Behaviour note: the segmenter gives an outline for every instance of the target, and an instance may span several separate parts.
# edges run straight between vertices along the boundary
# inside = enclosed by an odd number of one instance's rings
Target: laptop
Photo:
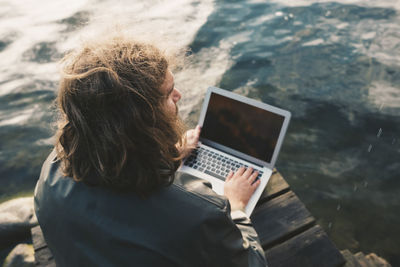
[[[290,112],[240,95],[215,87],[209,87],[206,94],[199,120],[199,124],[202,128],[199,140],[199,147],[183,162],[180,171],[185,172],[208,181],[212,184],[212,189],[217,193],[223,196],[225,178],[231,170],[235,172],[240,166],[251,167],[259,172],[257,179],[261,180],[260,184],[253,194],[245,208],[245,213],[250,216],[270,178],[282,144],[291,116]]]

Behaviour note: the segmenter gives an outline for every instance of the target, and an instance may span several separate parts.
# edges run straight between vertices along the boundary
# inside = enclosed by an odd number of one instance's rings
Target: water
[[[165,45],[189,45],[193,52],[192,64],[176,74],[176,85],[182,90],[181,114],[192,126],[197,119],[201,102],[207,86],[212,85],[228,89],[292,111],[293,118],[276,166],[339,248],[353,251],[374,252],[386,258],[394,266],[400,266],[400,213],[400,160],[399,134],[400,122],[400,4],[396,1],[289,1],[176,1],[136,1],[134,5],[127,1],[55,1],[46,0],[39,5],[34,1],[0,1],[0,202],[17,195],[31,194],[42,162],[51,148],[53,126],[52,103],[56,93],[58,76],[57,59],[82,39],[106,29],[118,18],[118,22],[127,26],[136,35],[158,35],[165,39]]]

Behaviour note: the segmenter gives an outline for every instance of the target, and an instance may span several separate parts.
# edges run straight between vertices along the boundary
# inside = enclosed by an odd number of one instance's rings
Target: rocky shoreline
[[[26,267],[31,266],[35,266],[34,261],[34,251],[32,245],[27,242],[31,237],[30,229],[38,224],[34,211],[33,197],[24,197],[7,201],[0,204],[0,250],[6,250],[11,247],[14,246],[2,265],[3,267],[20,266]]]
[[[2,267],[31,267],[35,266],[34,255],[34,250],[32,244],[26,240],[31,240],[31,228],[39,224],[34,212],[34,208],[33,197],[24,197],[7,201],[0,204],[0,250],[5,250],[14,246],[5,259]],[[340,251],[347,261],[344,267],[360,267],[364,266],[377,267],[391,267],[391,265],[384,259],[373,253],[365,255],[361,252],[353,254],[347,250]]]

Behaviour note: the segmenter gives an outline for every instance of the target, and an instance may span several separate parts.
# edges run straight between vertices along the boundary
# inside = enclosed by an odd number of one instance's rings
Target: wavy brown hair
[[[59,126],[56,145],[57,157],[61,162],[64,175],[91,185],[100,185],[119,190],[130,190],[144,197],[157,189],[172,183],[174,174],[180,164],[181,158],[176,144],[181,142],[184,127],[178,116],[171,115],[164,107],[166,96],[159,90],[165,79],[169,64],[168,57],[153,45],[128,39],[124,37],[114,37],[114,38],[85,44],[81,49],[67,54],[62,61],[64,66],[57,101],[60,112]]]

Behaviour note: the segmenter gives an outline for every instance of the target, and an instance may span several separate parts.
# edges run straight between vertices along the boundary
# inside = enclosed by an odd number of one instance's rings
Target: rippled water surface
[[[192,64],[176,74],[176,83],[183,93],[181,112],[190,124],[195,124],[206,86],[215,85],[290,110],[293,116],[278,162],[277,167],[340,249],[377,253],[390,261],[393,266],[400,266],[400,145],[400,5],[395,1],[278,1],[135,1],[135,5],[127,1],[42,1],[39,6],[36,1],[0,1],[0,202],[18,195],[31,194],[40,171],[40,167],[51,147],[53,128],[53,101],[57,90],[58,70],[57,61],[65,51],[75,46],[81,40],[117,22],[127,26],[136,35],[158,35],[165,39],[165,44],[189,45],[193,52]]]

